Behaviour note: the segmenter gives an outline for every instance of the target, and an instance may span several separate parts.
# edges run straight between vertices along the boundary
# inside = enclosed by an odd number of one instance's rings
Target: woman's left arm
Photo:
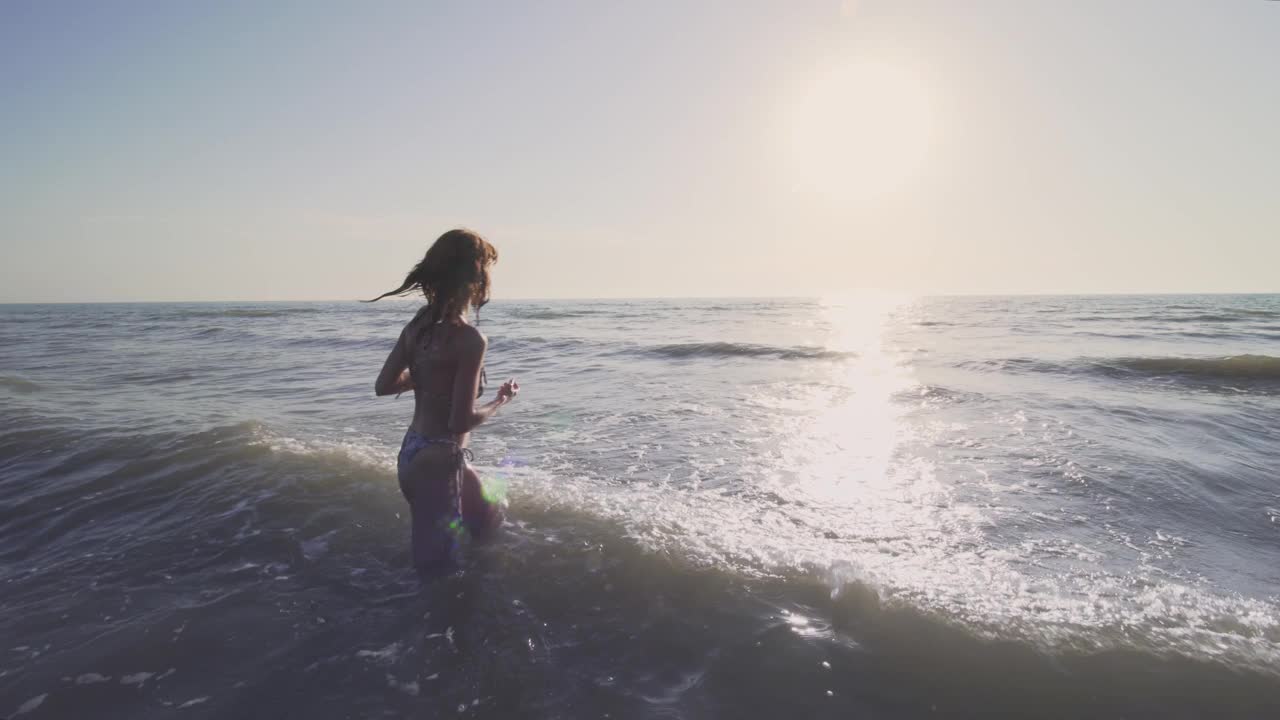
[[[375,382],[375,395],[380,396],[398,394],[413,389],[414,385],[408,370],[408,360],[406,336],[409,329],[406,325],[388,356]]]

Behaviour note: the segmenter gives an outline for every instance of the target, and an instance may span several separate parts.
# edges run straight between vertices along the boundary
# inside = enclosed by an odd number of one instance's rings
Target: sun
[[[840,205],[859,205],[875,202],[910,180],[925,161],[932,132],[932,110],[927,92],[919,75],[903,68],[883,63],[861,62],[835,65],[813,76],[788,106],[786,157],[789,177],[794,191],[818,195]]]

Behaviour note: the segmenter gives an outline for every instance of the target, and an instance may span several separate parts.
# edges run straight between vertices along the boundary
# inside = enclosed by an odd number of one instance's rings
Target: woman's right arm
[[[481,370],[488,341],[478,332],[469,335],[462,350],[454,384],[449,423],[450,431],[459,435],[469,432],[490,418],[497,410],[514,396],[514,391],[507,391],[504,384],[504,391],[497,392],[495,399],[479,406],[475,404],[479,387]]]
[[[400,335],[395,345],[390,352],[375,382],[375,395],[382,396],[401,393],[413,389],[413,383],[408,368],[407,338],[408,326],[406,326]]]

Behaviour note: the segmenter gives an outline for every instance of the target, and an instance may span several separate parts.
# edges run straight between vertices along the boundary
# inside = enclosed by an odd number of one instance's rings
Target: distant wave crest
[[[1154,323],[1221,323],[1252,322],[1280,317],[1280,312],[1265,310],[1241,309],[1224,309],[1214,312],[1202,312],[1187,314],[1171,313],[1128,315],[1110,314],[1076,316],[1072,319],[1077,322],[1131,322]]]
[[[782,359],[840,359],[856,357],[856,353],[831,350],[812,346],[777,346],[745,343],[723,342],[698,342],[670,344],[647,347],[644,351],[648,354],[672,358],[715,358],[738,357],[770,357]]]
[[[588,309],[557,309],[517,306],[502,309],[508,317],[523,319],[546,320],[568,319],[600,314],[599,311]]]
[[[1074,375],[1098,375],[1108,377],[1174,378],[1203,383],[1232,383],[1266,385],[1280,382],[1280,357],[1247,354],[1224,357],[1143,357],[1087,358],[1065,363],[1057,363],[1028,358],[1011,358],[977,362],[963,363],[962,367],[983,371],[1040,373]]]
[[[1267,381],[1280,381],[1280,357],[1264,355],[1238,355],[1218,358],[1196,358],[1162,357],[1128,358],[1111,361],[1109,365],[1147,375],[1176,375],[1202,377],[1208,379],[1225,379]]]
[[[177,317],[186,318],[262,318],[285,317],[302,314],[314,314],[322,311],[317,308],[228,308],[226,309],[193,309],[177,313]]]

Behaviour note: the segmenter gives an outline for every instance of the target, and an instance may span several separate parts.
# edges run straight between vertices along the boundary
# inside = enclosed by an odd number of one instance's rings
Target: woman
[[[471,308],[478,309],[489,301],[489,268],[497,261],[497,251],[472,230],[453,229],[440,236],[408,275],[401,286],[374,299],[422,291],[427,303],[401,332],[376,381],[375,394],[382,396],[414,391],[415,411],[398,456],[398,480],[411,512],[413,562],[422,571],[456,564],[463,535],[484,536],[501,522],[501,508],[484,497],[480,480],[467,462],[469,433],[517,395],[520,386],[512,379],[503,384],[492,401],[476,405],[483,392],[483,366],[487,340],[465,317]]]

